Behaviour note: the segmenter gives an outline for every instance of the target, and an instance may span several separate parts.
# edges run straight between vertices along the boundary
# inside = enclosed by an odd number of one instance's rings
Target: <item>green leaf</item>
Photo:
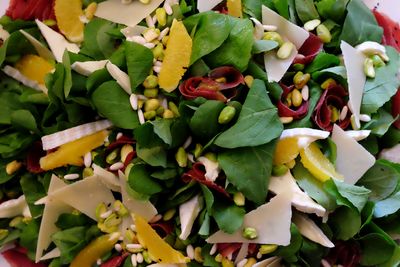
[[[397,89],[400,85],[400,79],[396,78],[396,76],[400,67],[400,54],[392,47],[386,45],[386,52],[390,59],[390,61],[384,66],[376,69],[376,77],[373,79],[367,79],[364,87],[364,91],[361,108],[361,113],[369,114],[374,113],[387,102],[388,102],[393,95],[397,92]]]
[[[373,114],[371,121],[367,122],[363,127],[363,129],[371,130],[371,133],[381,137],[388,131],[390,127],[396,119],[389,113],[383,109],[379,109],[377,113]]]
[[[34,257],[36,249],[39,231],[39,229],[40,223],[38,219],[32,219],[25,225],[23,227],[20,235],[19,244],[20,245],[25,248],[28,249],[28,256],[32,258],[32,255],[34,259]]]
[[[253,34],[253,25],[251,21],[247,19],[241,19],[229,17],[229,22],[232,26],[228,37],[220,47],[208,55],[205,60],[209,66],[213,67],[217,67],[227,65],[233,66],[241,72],[246,70],[249,62],[251,58],[251,53],[254,41]]]
[[[162,186],[153,179],[149,173],[145,165],[143,164],[135,164],[131,169],[129,174],[128,183],[131,188],[135,191],[141,194],[149,195],[150,196],[157,193],[161,192],[163,190]]]
[[[342,32],[339,39],[345,41],[351,45],[354,46],[366,41],[374,41],[380,43],[383,33],[383,29],[378,25],[374,16],[369,8],[360,0],[351,0],[347,6],[347,15],[344,23]]]
[[[201,183],[201,188],[203,193],[203,197],[204,197],[207,211],[211,216],[212,214],[212,209],[214,202],[214,197],[211,190],[206,186],[202,184]]]
[[[394,244],[378,233],[371,233],[361,237],[358,241],[360,242],[361,250],[361,260],[360,264],[364,266],[375,266],[384,263],[389,260],[392,256],[396,246]]]
[[[193,134],[199,138],[205,141],[209,140],[217,134],[218,134],[222,127],[218,122],[218,118],[220,113],[225,106],[223,102],[215,100],[208,100],[203,104],[198,107],[191,119],[189,125],[191,129]]]
[[[126,61],[128,73],[130,80],[132,90],[134,90],[141,84],[142,84],[152,69],[153,65],[153,54],[151,50],[144,46],[130,41],[124,43],[125,47]]]
[[[335,210],[335,212],[330,215],[328,222],[331,227],[333,231],[333,236],[340,240],[347,240],[353,237],[358,233],[361,226],[361,218],[359,213],[355,209],[343,206]]]
[[[400,246],[396,246],[394,251],[390,259],[382,264],[378,265],[380,267],[386,267],[399,266],[400,262]]]
[[[314,4],[314,1],[312,0],[295,0],[295,5],[297,13],[298,16],[303,23],[303,24],[311,20],[315,19],[319,19],[319,15],[317,10]]]
[[[63,88],[64,96],[66,99],[69,95],[72,87],[72,78],[70,61],[69,54],[67,50],[65,50],[62,59],[62,63],[64,67],[64,79]]]
[[[363,187],[353,185],[342,182],[335,179],[331,179],[330,181],[332,181],[335,185],[340,195],[345,198],[352,203],[353,206],[357,208],[360,213],[368,200],[369,193],[370,195],[371,191]]]
[[[127,129],[134,129],[140,125],[137,114],[131,107],[128,94],[114,81],[108,81],[99,86],[92,94],[91,99],[94,105],[100,114],[112,121],[114,125],[120,128]]]
[[[68,213],[62,213],[58,218],[55,224],[59,229],[63,230],[75,227],[82,226],[86,226],[91,224],[95,224],[95,221],[94,221],[83,213],[76,214]]]
[[[341,24],[346,14],[346,7],[349,0],[322,0],[320,1],[315,3],[316,6],[318,11],[321,16],[327,19],[331,19]]]
[[[250,146],[256,146],[265,144],[278,137],[279,137],[283,129],[283,127],[279,120],[276,107],[272,103],[267,94],[264,82],[256,79],[253,83],[246,98],[237,122],[230,128],[217,137],[215,144],[221,147],[228,148],[234,148]]]
[[[382,200],[386,198],[393,193],[396,187],[400,180],[400,175],[398,171],[392,166],[390,162],[383,160],[377,160],[374,165],[370,168],[358,182],[358,184],[364,186],[372,191],[370,197],[371,200],[376,201]]]
[[[254,42],[252,49],[252,54],[257,54],[267,52],[274,49],[280,45],[276,42],[271,40],[258,40]]]
[[[213,216],[218,225],[219,229],[227,233],[231,234],[235,232],[242,226],[244,218],[245,212],[244,208],[222,202],[214,202],[213,209]]]
[[[339,58],[335,55],[329,54],[324,52],[320,52],[310,64],[305,68],[305,72],[308,73],[314,73],[315,71],[319,71],[328,68],[332,67],[337,66],[341,63],[340,62]]]
[[[153,132],[153,127],[150,123],[146,123],[135,129],[134,134],[135,138],[137,142],[136,147],[137,154],[139,158],[140,158],[152,166],[160,166],[165,168],[167,165],[167,155],[165,150],[163,141]]]
[[[154,129],[154,133],[166,143],[166,144],[171,145],[172,143],[171,125],[173,122],[173,120],[169,119],[161,119],[153,121],[150,123],[152,124]]]
[[[29,133],[23,132],[14,132],[8,133],[7,131],[7,133],[0,135],[0,154],[2,158],[8,158],[16,156],[18,154],[26,149],[31,146],[31,144],[38,138]]]
[[[375,203],[374,216],[378,218],[379,218],[396,213],[400,208],[400,192],[397,192],[385,199],[377,202]]]
[[[243,12],[251,17],[253,17],[259,20],[260,21],[262,20],[261,11],[261,0],[242,0]]]
[[[14,92],[4,91],[5,92],[0,92],[0,124],[11,124],[11,113],[16,110],[24,109],[24,105],[20,103],[18,94]]]
[[[25,129],[29,131],[31,131],[37,134],[40,134],[40,131],[38,129],[35,118],[29,110],[23,109],[19,109],[21,110],[16,110],[12,112],[11,113],[11,122],[13,126],[21,129]]]
[[[43,184],[38,181],[36,176],[34,176],[30,174],[27,174],[22,176],[20,183],[22,190],[24,194],[29,207],[29,209],[34,219],[42,215],[43,210],[44,206],[40,205],[35,205],[34,203],[38,200],[46,196],[46,192],[44,187]]]
[[[29,41],[24,37],[20,31],[16,31],[12,33],[9,36],[0,47],[0,67],[1,65],[2,67],[5,62],[10,62],[10,59],[15,58],[14,61],[18,60],[21,56],[21,55],[28,54],[34,54],[37,52],[36,51]]]
[[[274,141],[260,146],[252,147],[245,147],[227,150],[224,151],[218,155],[218,162],[225,173],[229,182],[236,186],[239,191],[243,193],[245,197],[259,205],[264,204],[268,191],[268,185],[272,167],[272,159],[276,143],[276,141]]]
[[[339,83],[343,85],[347,85],[347,78],[346,69],[342,66],[335,66],[337,67],[332,67],[318,71],[314,72],[312,75],[312,79],[317,82],[322,83],[325,79],[330,78],[332,78],[339,82]]]
[[[283,257],[286,261],[293,262],[297,261],[297,255],[296,257],[297,252],[301,249],[303,241],[303,238],[300,233],[295,224],[292,223],[290,228],[291,236],[290,244],[287,246],[281,246],[272,254]]]

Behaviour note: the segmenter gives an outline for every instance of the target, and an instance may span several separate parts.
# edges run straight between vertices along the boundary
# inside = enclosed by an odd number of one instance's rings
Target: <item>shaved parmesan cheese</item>
[[[397,145],[391,148],[383,149],[379,155],[379,158],[384,159],[391,161],[395,163],[399,163],[400,165],[400,144],[397,144]]]
[[[57,246],[56,248],[55,248],[40,258],[40,261],[42,261],[55,258],[60,257],[61,253],[61,252]]]
[[[24,30],[20,30],[21,33],[25,36],[28,41],[32,44],[39,55],[41,57],[47,60],[53,60],[55,59],[53,53],[44,45],[34,37],[25,31]]]
[[[103,183],[104,184],[111,190],[116,192],[120,192],[121,191],[120,182],[119,178],[111,172],[110,172],[95,164],[92,164],[93,170],[95,175],[97,175]]]
[[[96,208],[98,204],[104,202],[106,205],[114,203],[115,199],[112,193],[103,183],[99,181],[101,179],[95,175],[94,176],[88,177],[84,179],[57,190],[52,193],[51,196],[69,205],[85,214],[94,220],[97,220],[95,213]]]
[[[64,182],[55,175],[51,177],[48,193],[48,199],[43,212],[42,221],[40,227],[38,238],[35,260],[37,262],[42,259],[43,252],[47,249],[51,242],[51,236],[59,230],[55,223],[60,215],[63,213],[69,213],[74,209],[62,201],[52,197],[52,193],[63,188],[67,186]]]
[[[269,190],[278,195],[288,191],[290,191],[292,195],[291,198],[292,205],[298,210],[307,213],[314,213],[321,217],[325,215],[326,211],[325,208],[318,204],[312,199],[304,192],[300,189],[289,170],[285,175],[278,177],[272,176],[269,183]]]
[[[209,11],[211,10],[220,3],[223,1],[221,0],[200,0],[202,1],[198,1],[197,6],[198,11],[201,12]]]
[[[20,82],[26,86],[37,90],[43,92],[47,94],[47,88],[43,85],[42,85],[35,81],[28,78],[22,74],[19,70],[8,65],[7,65],[3,68],[3,72],[7,75],[11,77]]]
[[[147,265],[147,267],[182,267],[187,265],[185,264],[173,264],[157,263],[153,263],[155,264]]]
[[[366,76],[364,72],[364,62],[366,58],[364,54],[353,47],[344,41],[342,41],[340,46],[343,54],[344,64],[346,68],[349,96],[349,103],[348,105],[354,116],[356,127],[358,130],[360,127],[360,109],[364,90],[364,86],[366,81]]]
[[[281,258],[274,256],[275,257],[271,257],[259,262],[258,262],[251,266],[253,267],[281,267],[280,263],[281,259]]]
[[[209,237],[205,242],[212,243],[231,243],[235,242],[242,243],[273,244],[285,246],[290,244],[290,236],[291,238],[290,228],[292,212],[291,207],[291,201],[292,197],[290,193],[285,193],[276,196],[267,203],[258,207],[257,209],[251,211],[244,216],[244,221],[242,226],[239,230],[232,234],[228,234],[220,230]],[[247,227],[256,228],[258,237],[252,240],[247,239],[242,236],[243,229]]]
[[[262,6],[262,23],[265,25],[273,25],[277,27],[277,32],[284,38],[285,38],[294,44],[297,50],[300,48],[309,36],[308,32],[302,28],[290,22],[272,10],[267,7]],[[279,82],[282,78],[291,65],[294,59],[298,53],[294,48],[291,55],[286,59],[281,59],[277,58],[275,50],[265,53],[264,58],[265,62],[265,66],[269,82]]]
[[[148,221],[154,217],[158,213],[157,210],[151,202],[146,200],[147,201],[138,200],[133,198],[128,194],[127,189],[127,179],[124,174],[120,171],[119,172],[120,185],[121,187],[122,202],[126,208],[131,212],[129,213],[134,213],[139,215],[146,219]]]
[[[131,94],[132,94],[131,86],[130,82],[129,75],[119,69],[119,67],[114,64],[110,62],[109,61],[106,65],[106,67],[109,73],[117,82],[122,88],[122,89],[130,95]]]
[[[94,72],[98,70],[103,69],[106,65],[108,61],[109,60],[102,60],[98,61],[92,61],[78,62],[74,62],[71,66],[72,69],[78,73],[85,76],[89,76],[90,75]]]
[[[372,130],[347,130],[349,131],[345,131],[346,135],[352,138],[357,141],[360,141],[366,138],[370,135],[371,131]]]
[[[24,211],[28,206],[24,195],[21,195],[20,197],[16,199],[12,199],[1,203],[0,206],[0,218],[12,218],[16,216],[22,215]]]
[[[312,137],[314,141],[318,139],[326,139],[330,134],[330,132],[326,131],[309,128],[294,128],[290,129],[285,129],[282,133],[279,139],[283,139],[293,137],[302,137],[300,136]]]
[[[219,174],[220,170],[220,168],[218,162],[212,161],[205,157],[199,157],[198,160],[200,162],[204,165],[206,171],[205,176],[206,179],[210,181],[215,181]]]
[[[132,27],[137,25],[141,21],[152,13],[164,0],[153,0],[148,4],[144,4],[139,1],[134,1],[128,5],[121,3],[121,0],[108,0],[98,4],[95,16],[117,23]]]
[[[146,29],[148,29],[149,28],[143,26],[137,25],[133,27],[128,27],[121,29],[121,33],[125,36],[126,39],[129,39],[135,36],[141,35]]]
[[[186,240],[190,234],[195,220],[200,212],[202,207],[201,206],[201,199],[199,195],[197,195],[188,201],[180,205],[179,210],[179,215],[181,226],[181,233],[179,237],[182,240]]]
[[[79,46],[73,43],[68,42],[64,37],[64,36],[57,32],[52,29],[37,19],[35,20],[42,34],[46,40],[57,62],[62,62],[62,58],[65,50],[67,50],[74,53],[78,53],[80,51]]]
[[[306,216],[298,213],[294,213],[292,218],[293,222],[297,227],[299,231],[302,235],[315,242],[323,246],[330,248],[334,247],[334,245],[318,226],[315,223],[315,222],[310,219]]]
[[[41,138],[43,150],[49,150],[60,146],[67,143],[77,140],[81,138],[98,132],[108,128],[113,125],[110,121],[106,120],[103,120],[84,124],[71,128],[58,132],[48,135],[44,136]]]
[[[347,135],[340,127],[335,124],[333,130],[332,135],[332,139],[336,145],[337,149],[336,170],[344,176],[344,182],[351,184],[355,184],[364,174],[368,169],[374,165],[375,160],[374,156],[369,153],[366,149],[355,140]]]
[[[235,264],[239,263],[241,261],[246,258],[246,257],[248,254],[248,248],[249,244],[247,243],[243,243],[241,246],[241,247],[237,255],[235,260]]]

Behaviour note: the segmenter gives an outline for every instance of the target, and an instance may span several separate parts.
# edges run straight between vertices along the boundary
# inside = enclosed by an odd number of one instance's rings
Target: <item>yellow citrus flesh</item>
[[[159,86],[167,92],[171,92],[176,89],[181,79],[190,63],[190,59],[192,50],[192,40],[186,29],[184,25],[181,21],[174,20],[172,24],[168,41],[166,46],[165,55],[159,75]]]
[[[287,137],[289,138],[285,138],[278,141],[273,160],[275,165],[284,164],[289,162],[295,159],[298,155],[300,151],[301,147],[299,147],[298,142],[298,138],[296,137]]]
[[[148,251],[152,259],[153,259],[160,263],[170,264],[174,264],[185,263],[191,261],[181,253],[173,248],[159,236],[153,228],[148,224],[146,220],[138,215],[133,215],[136,227],[137,235],[138,239],[142,246],[148,249]]]
[[[84,23],[80,20],[80,16],[83,16],[82,4],[82,0],[56,0],[55,2],[54,9],[58,28],[64,34],[66,38],[72,42],[82,42],[84,33]]]
[[[241,0],[227,0],[227,4],[228,14],[235,17],[242,18],[242,5]]]
[[[54,66],[49,62],[45,59],[39,56],[31,54],[27,54],[29,55],[25,55],[20,59],[16,62],[15,67],[17,69],[25,76],[31,80],[38,82],[40,84],[44,85],[45,83],[45,76],[49,73],[54,69]]]
[[[336,172],[334,165],[330,162],[328,158],[326,158],[319,148],[314,142],[305,148],[300,150],[301,161],[306,169],[318,179],[323,182],[330,179],[330,178],[343,179],[342,175]]]
[[[79,253],[70,264],[70,267],[88,267],[92,266],[96,263],[97,259],[101,258],[102,256],[113,249],[120,235],[117,231],[116,233],[107,234],[99,237],[91,242],[83,249]]]
[[[102,131],[97,133],[87,136],[60,146],[59,149],[45,156],[40,159],[40,167],[44,170],[49,170],[68,165],[83,166],[83,156],[87,153],[103,144],[106,137],[107,137],[108,133],[107,131]]]

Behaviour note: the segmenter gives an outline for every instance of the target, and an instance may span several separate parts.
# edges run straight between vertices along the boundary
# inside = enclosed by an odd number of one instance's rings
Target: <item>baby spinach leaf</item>
[[[133,42],[125,42],[125,49],[127,69],[131,84],[131,88],[134,90],[145,80],[153,66],[153,54],[151,50],[144,46]]]
[[[65,50],[63,56],[62,61],[63,61],[62,63],[64,67],[64,80],[63,87],[64,97],[66,98],[68,97],[72,87],[72,78],[70,61],[69,54],[67,50]]]
[[[252,49],[252,54],[257,54],[265,52],[267,52],[274,49],[280,45],[276,42],[271,40],[258,40],[254,42]]]
[[[387,239],[382,235],[378,233],[370,233],[358,239],[362,248],[361,253],[361,260],[360,264],[364,266],[375,266],[379,264],[385,263],[387,261],[391,258],[393,253],[396,246],[391,239]]]
[[[114,81],[108,81],[99,86],[94,92],[91,97],[91,99],[98,112],[113,122],[114,125],[120,128],[127,129],[133,129],[139,126],[139,122],[137,114],[131,107],[129,97],[123,89]]]
[[[154,130],[154,133],[163,140],[165,144],[171,145],[172,143],[172,137],[171,130],[170,128],[173,121],[169,119],[161,119],[151,122],[153,126]]]
[[[196,26],[192,29],[196,31],[193,36],[193,42],[191,58],[190,64],[192,64],[204,56],[210,53],[222,45],[222,44],[228,37],[230,33],[232,26],[229,22],[229,17],[225,15],[212,12],[206,12],[192,16],[184,21],[187,28],[189,25]]]
[[[296,262],[297,260],[297,255],[296,257],[297,252],[301,249],[303,241],[303,238],[299,231],[297,227],[293,222],[290,227],[291,237],[290,244],[287,246],[280,246],[273,254],[281,257],[285,259],[285,261],[292,262]]]
[[[1,135],[0,136],[0,156],[3,158],[7,158],[15,156],[30,146],[30,145],[38,138],[33,135],[29,133],[23,132],[7,132]]]
[[[347,4],[350,0],[322,0],[315,3],[316,6],[318,11],[321,16],[327,19],[331,19],[341,24],[345,16],[346,8]]]
[[[374,16],[367,6],[360,0],[351,0],[347,6],[347,15],[344,22],[342,32],[339,38],[353,46],[357,45],[365,41],[374,41],[380,43],[383,33],[383,29],[378,25],[376,20]]]
[[[253,17],[261,21],[262,17],[261,12],[261,0],[242,0],[243,10],[243,12],[251,17]]]
[[[378,265],[380,267],[387,267],[398,266],[400,263],[400,246],[396,246],[394,251],[390,259],[382,264]]]
[[[14,62],[14,61],[19,59],[22,55],[29,54],[34,54],[37,52],[36,51],[29,41],[23,36],[21,32],[17,31],[9,35],[9,37],[0,47],[0,66],[1,66],[6,62]]]
[[[355,236],[359,232],[361,225],[361,219],[360,215],[356,209],[350,208],[346,206],[342,206],[335,210],[330,216],[328,222],[331,227],[333,232],[333,236],[337,239],[342,240],[347,240]]]
[[[314,1],[312,0],[295,0],[295,5],[297,13],[298,16],[303,23],[305,23],[311,20],[315,19],[319,19],[319,15],[317,10],[314,4]]]
[[[396,192],[387,198],[383,200],[376,202],[374,212],[374,216],[378,218],[386,216],[397,212],[400,208],[400,192]]]
[[[213,137],[221,130],[221,126],[218,122],[218,118],[221,111],[225,106],[224,102],[213,100],[208,100],[203,104],[198,107],[190,121],[189,125],[194,135],[206,141],[210,140]]]
[[[237,122],[230,128],[217,137],[215,144],[221,147],[228,148],[233,148],[251,146],[256,146],[268,143],[280,135],[283,129],[283,127],[279,120],[276,107],[272,104],[263,81],[255,79],[251,87],[244,103]]]
[[[353,206],[357,208],[359,212],[361,212],[367,201],[370,193],[372,192],[364,187],[357,186],[349,184],[333,179],[331,179],[331,180],[326,183],[333,183],[332,186],[334,185],[340,195],[348,200]]]
[[[44,206],[42,205],[35,205],[34,203],[41,198],[45,197],[46,196],[46,192],[44,186],[43,188],[43,184],[38,181],[36,177],[30,174],[25,174],[27,175],[23,175],[20,181],[21,187],[24,194],[29,207],[29,209],[34,219],[40,216],[41,216]]]
[[[5,92],[0,92],[0,124],[7,124],[7,125],[11,124],[11,113],[15,110],[23,109],[25,107],[20,103],[19,99],[19,95],[17,93],[8,91],[3,91]]]
[[[384,66],[376,69],[376,77],[373,79],[367,79],[364,87],[364,91],[361,108],[361,112],[368,114],[374,113],[382,106],[389,101],[392,96],[397,92],[397,89],[400,85],[400,80],[396,76],[400,67],[400,54],[393,48],[387,45],[386,50],[387,54],[391,60]]]
[[[206,56],[206,61],[209,66],[214,67],[228,65],[232,66],[236,68],[242,72],[246,69],[251,58],[251,54],[252,48],[254,42],[253,33],[253,25],[251,21],[247,19],[241,19],[230,17],[229,20],[229,24],[232,25],[228,38],[224,42],[220,47],[212,52]]]
[[[392,124],[392,123],[397,120],[389,113],[383,109],[379,109],[377,113],[373,114],[371,121],[365,124],[363,128],[371,130],[371,133],[380,137],[382,137],[389,129]]]
[[[155,181],[150,175],[144,164],[137,164],[132,167],[132,168],[129,174],[128,183],[131,188],[135,191],[141,194],[150,195],[150,196],[154,194],[158,193],[162,191],[162,186]]]
[[[339,82],[343,85],[347,85],[347,78],[346,69],[342,66],[335,66],[337,67],[332,67],[318,71],[314,72],[312,75],[312,79],[318,82],[322,82],[326,79],[331,77],[332,78]]]
[[[337,66],[341,63],[338,57],[334,55],[323,52],[320,52],[310,64],[306,67],[305,72],[309,73],[313,73],[316,71],[322,70],[330,67]]]
[[[278,14],[287,19],[291,19],[291,17],[289,13],[289,5],[290,7],[288,0],[272,0],[274,8],[275,8]]]
[[[23,129],[34,132],[34,133],[39,134],[40,134],[40,132],[37,126],[35,118],[29,110],[23,109],[19,109],[21,110],[16,110],[11,113],[11,122],[13,126],[18,128]]]
[[[153,127],[150,123],[146,123],[135,129],[134,132],[135,139],[137,140],[136,149],[138,157],[145,161],[147,163],[152,166],[160,166],[165,168],[167,165],[167,155],[164,147],[164,143],[153,131]]]
[[[271,142],[263,145],[252,147],[245,147],[227,150],[224,151],[218,155],[218,161],[225,173],[229,182],[236,186],[239,191],[243,193],[245,197],[259,205],[264,203],[267,195],[269,179],[271,174],[272,166],[272,159],[276,143],[276,141]]]
[[[216,221],[218,225],[219,229],[227,233],[231,234],[238,230],[242,226],[244,218],[245,212],[244,208],[235,205],[229,204],[219,201],[214,203],[213,208],[213,216]]]

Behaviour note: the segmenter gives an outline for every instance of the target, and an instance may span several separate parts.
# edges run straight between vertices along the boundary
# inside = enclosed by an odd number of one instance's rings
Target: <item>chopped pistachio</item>
[[[245,204],[245,196],[240,192],[236,192],[233,197],[234,203],[238,206],[244,206]]]
[[[156,11],[156,17],[158,22],[160,26],[165,26],[167,22],[167,16],[166,12],[164,8],[157,8]]]
[[[332,36],[329,30],[324,24],[321,24],[316,27],[317,35],[321,40],[323,43],[327,43],[331,42]]]
[[[149,77],[148,75],[143,83],[143,86],[147,89],[152,88],[156,88],[158,85],[158,77],[154,75],[149,75]]]
[[[17,161],[18,160],[13,160],[15,161],[9,162],[6,166],[6,172],[8,175],[12,175],[13,174],[17,171],[22,167],[22,163]]]
[[[282,164],[278,165],[274,165],[272,169],[272,175],[277,176],[281,176],[285,174],[288,170],[288,167],[286,165]]]
[[[153,111],[157,110],[157,109],[160,105],[160,103],[158,99],[149,99],[145,101],[145,104],[144,109],[146,112]]]
[[[169,109],[165,109],[162,116],[163,116],[164,119],[170,119],[174,118],[174,113],[170,110]]]
[[[243,229],[242,236],[247,239],[252,240],[257,238],[258,236],[257,230],[254,228],[251,227],[247,227]]]
[[[163,218],[164,219],[162,220],[167,221],[171,220],[174,216],[176,212],[176,209],[173,208],[168,210],[164,213]]]
[[[274,252],[278,247],[277,245],[273,244],[264,244],[260,246],[259,251],[260,253],[264,255],[264,254],[268,254]]]
[[[187,166],[188,159],[187,158],[187,154],[184,148],[183,147],[179,147],[179,148],[175,155],[175,158],[179,166],[182,167],[182,168]]]
[[[151,111],[144,112],[144,118],[147,120],[151,120],[155,118],[157,114],[155,110],[151,110]]]
[[[236,109],[234,107],[230,106],[225,106],[220,113],[218,119],[218,123],[221,124],[227,124],[234,118],[236,113]]]
[[[291,97],[292,103],[294,107],[298,107],[301,106],[302,102],[303,102],[303,98],[301,93],[298,89],[294,89],[292,92]]]
[[[158,95],[158,91],[160,91],[156,88],[146,88],[143,93],[145,97],[150,98],[156,98]]]
[[[293,51],[295,47],[293,43],[289,42],[284,42],[278,50],[277,52],[277,56],[278,58],[283,60],[289,58]]]
[[[245,84],[250,88],[252,86],[254,79],[254,77],[250,75],[246,75],[244,78]]]

